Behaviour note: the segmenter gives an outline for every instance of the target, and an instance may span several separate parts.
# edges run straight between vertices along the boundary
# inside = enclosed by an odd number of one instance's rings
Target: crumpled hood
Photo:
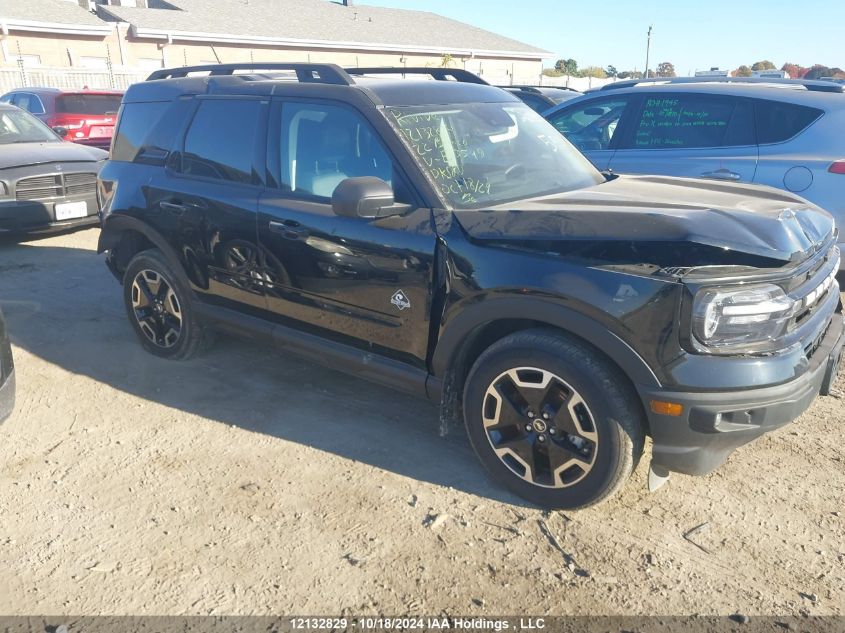
[[[0,169],[4,169],[55,162],[95,162],[106,158],[108,153],[100,149],[69,142],[48,142],[38,143],[0,144]]]
[[[787,261],[802,261],[830,237],[836,223],[829,214],[801,198],[775,188],[700,180],[651,176],[619,176],[613,180],[585,189],[522,201],[485,210],[456,210],[455,217],[473,239],[502,241],[517,240],[523,242],[535,240],[658,242],[689,242]]]

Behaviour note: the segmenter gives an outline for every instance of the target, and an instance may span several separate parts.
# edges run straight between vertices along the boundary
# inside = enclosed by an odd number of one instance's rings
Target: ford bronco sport
[[[99,248],[122,287],[127,316],[145,349],[160,357],[185,360],[202,350],[213,329],[245,334],[303,356],[441,402],[444,421],[462,417],[475,452],[496,479],[534,504],[567,509],[596,503],[621,487],[640,458],[646,435],[653,439],[650,481],[654,488],[672,471],[702,476],[719,466],[734,449],[795,419],[819,395],[829,394],[843,344],[843,317],[834,279],[840,262],[832,216],[795,195],[764,187],[687,179],[602,174],[536,113],[512,95],[466,72],[448,69],[349,69],[317,64],[211,65],[159,71],[125,93],[111,157],[99,176],[102,226]],[[383,73],[433,76],[434,80],[390,78]]]

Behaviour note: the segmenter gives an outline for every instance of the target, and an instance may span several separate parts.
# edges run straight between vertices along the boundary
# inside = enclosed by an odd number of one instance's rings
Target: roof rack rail
[[[544,88],[577,92],[580,92],[574,88],[567,86],[539,85],[519,84],[512,85],[499,85],[498,87],[505,89],[514,89],[525,90],[525,91],[541,93],[540,89]]]
[[[235,63],[188,66],[158,70],[149,75],[147,81],[163,79],[187,77],[190,73],[208,72],[209,76],[233,75],[235,71],[241,70],[254,71],[269,71],[285,70],[295,72],[298,82],[309,83],[317,83],[339,85],[354,85],[354,80],[340,67],[333,64],[258,62],[250,63]]]
[[[366,75],[389,74],[414,75],[427,75],[436,80],[452,80],[464,83],[471,83],[485,85],[490,85],[484,79],[464,69],[457,69],[437,67],[360,67],[356,68],[345,68],[346,73],[356,76]]]
[[[600,87],[598,91],[608,91],[646,84],[728,83],[765,84],[774,84],[789,85],[797,87],[804,87],[807,91],[840,93],[845,92],[845,86],[828,81],[778,78],[752,77],[732,77],[717,76],[713,77],[704,77],[648,78],[617,81]]]

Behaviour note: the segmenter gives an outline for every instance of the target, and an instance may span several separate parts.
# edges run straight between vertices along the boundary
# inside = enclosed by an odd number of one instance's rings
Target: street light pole
[[[645,66],[644,79],[648,79],[649,66],[650,46],[651,36],[653,27],[650,25],[648,30],[647,47],[646,62]]]

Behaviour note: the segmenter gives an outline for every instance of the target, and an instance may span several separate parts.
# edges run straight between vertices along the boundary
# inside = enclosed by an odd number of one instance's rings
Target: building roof
[[[376,51],[423,52],[464,56],[491,54],[541,60],[552,55],[546,51],[483,29],[429,12],[359,5],[349,6],[327,0],[168,0],[157,5],[172,5],[174,9],[121,7],[101,5],[98,10],[104,18],[130,23],[135,37],[203,41],[352,49]]]
[[[0,6],[0,24],[20,30],[29,30],[66,33],[89,33],[105,34],[111,31],[113,27],[77,4],[66,0],[4,0]]]

